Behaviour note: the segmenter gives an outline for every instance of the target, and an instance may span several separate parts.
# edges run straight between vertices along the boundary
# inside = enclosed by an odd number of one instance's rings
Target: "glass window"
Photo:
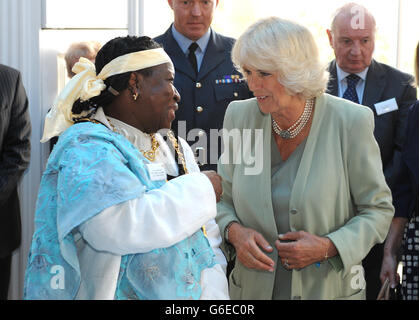
[[[40,40],[42,72],[41,77],[43,85],[42,88],[42,102],[44,106],[44,113],[50,108],[56,96],[63,88],[68,80],[66,66],[64,59],[64,55],[68,47],[74,42],[87,41],[97,41],[103,45],[109,40],[118,36],[126,36],[128,32],[128,0],[43,0],[43,28],[40,33]]]
[[[43,0],[43,28],[67,28],[71,29],[96,28],[103,28],[110,29],[127,28],[127,24],[128,0],[70,0]]]
[[[399,65],[400,69],[411,74],[415,73],[414,72],[414,68],[415,50],[419,40],[419,36],[417,19],[417,15],[419,11],[419,0],[401,0],[401,19],[399,35]]]
[[[217,12],[214,22],[214,28],[235,37],[239,36],[245,28],[261,17],[277,16],[299,22],[309,28],[317,42],[321,53],[326,61],[333,59],[333,51],[330,47],[326,31],[330,26],[333,14],[340,7],[349,1],[345,0],[324,0],[320,1],[304,0],[285,1],[271,0],[261,0],[257,1],[249,0],[238,0],[241,4],[239,7],[236,0],[220,2],[220,12]],[[382,62],[395,65],[397,61],[397,45],[398,7],[398,0],[392,0],[386,1],[384,7],[382,1],[378,0],[364,0],[359,2],[373,13],[377,21],[378,30],[376,40],[375,58]]]
[[[350,0],[324,0],[320,1],[304,0],[283,1],[279,0],[221,0],[214,16],[213,26],[214,30],[228,36],[236,38],[251,24],[261,17],[278,16],[296,21],[308,27],[313,34],[319,46],[320,52],[325,61],[330,61],[335,56],[329,44],[326,31],[330,26],[333,14],[337,9]],[[400,68],[409,73],[413,73],[413,51],[419,37],[417,30],[416,16],[419,11],[419,0],[360,0],[356,2],[362,4],[372,12],[377,22],[376,44],[374,58],[381,62]],[[153,37],[165,32],[173,20],[173,14],[166,0],[145,1],[144,33]],[[399,27],[399,3],[400,5],[400,37],[398,37]],[[155,19],[157,14],[160,19]]]

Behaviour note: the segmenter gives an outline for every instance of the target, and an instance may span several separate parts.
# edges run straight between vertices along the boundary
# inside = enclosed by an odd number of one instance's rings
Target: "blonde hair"
[[[326,70],[328,65],[320,61],[317,46],[312,35],[308,29],[294,22],[276,17],[270,17],[259,20],[252,25],[239,37],[234,46],[232,52],[232,59],[237,69],[245,75],[242,69],[243,66],[251,67],[262,71],[278,73],[278,81],[285,87],[289,94],[294,95],[299,95],[307,99],[319,96],[326,91],[329,74]]]

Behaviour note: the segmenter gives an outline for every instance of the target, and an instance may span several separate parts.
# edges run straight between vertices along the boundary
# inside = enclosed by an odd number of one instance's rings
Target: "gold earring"
[[[138,87],[136,89],[130,88],[130,91],[132,95],[134,101],[136,101],[137,100],[139,96],[139,92]]]

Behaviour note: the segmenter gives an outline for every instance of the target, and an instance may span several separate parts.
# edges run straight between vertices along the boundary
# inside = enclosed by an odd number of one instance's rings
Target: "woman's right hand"
[[[400,282],[400,278],[397,272],[398,263],[395,255],[389,253],[385,253],[383,259],[380,275],[380,279],[382,283],[384,283],[387,277],[389,279],[391,288],[395,288]]]
[[[274,271],[274,261],[264,254],[261,248],[267,252],[272,252],[273,249],[262,235],[256,231],[252,229],[244,227],[238,223],[234,223],[229,226],[228,234],[229,242],[235,247],[237,258],[244,266],[250,269],[254,269],[272,272]]]
[[[380,275],[380,279],[383,284],[386,278],[388,278],[390,282],[390,287],[395,288],[400,282],[400,278],[397,272],[398,263],[397,258],[397,253],[401,246],[405,226],[408,222],[408,218],[399,217],[394,217],[391,224],[384,247],[384,253]]]

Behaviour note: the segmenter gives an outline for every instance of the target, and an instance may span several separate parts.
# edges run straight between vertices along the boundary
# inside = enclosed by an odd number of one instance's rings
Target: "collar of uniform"
[[[340,68],[338,64],[336,64],[337,74],[337,78],[339,83],[342,83],[342,81],[345,81],[346,84],[346,77],[351,74],[344,71]],[[364,81],[366,81],[367,74],[369,69],[369,67],[367,67],[361,72],[355,74],[357,75]]]
[[[190,45],[193,41],[186,37],[178,31],[176,29],[173,23],[172,26],[172,33],[174,38],[177,42],[182,51],[186,55],[188,54],[188,50]],[[199,39],[195,41],[198,45],[199,46],[197,50],[199,50],[204,53],[206,49],[211,35],[211,28],[209,28],[205,34]]]

